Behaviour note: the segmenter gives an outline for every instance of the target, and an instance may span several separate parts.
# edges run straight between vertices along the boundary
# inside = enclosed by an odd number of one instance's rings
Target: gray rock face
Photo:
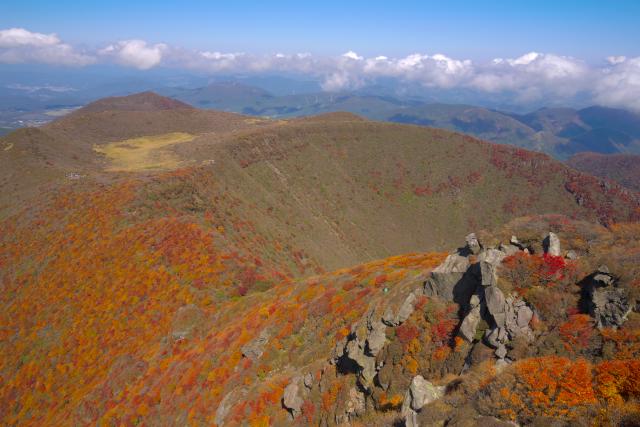
[[[396,316],[395,323],[399,325],[408,319],[413,312],[415,308],[416,297],[414,293],[410,293],[405,300],[401,306]]]
[[[505,297],[501,290],[496,286],[489,286],[485,288],[485,298],[486,304],[488,311],[493,318],[497,326],[501,328],[505,326],[506,322]]]
[[[578,259],[578,255],[574,250],[570,250],[566,253],[565,258],[569,260],[574,260]]]
[[[606,266],[602,266],[598,270],[587,287],[586,291],[589,302],[589,312],[594,318],[599,328],[608,327],[612,327],[616,328],[622,325],[631,311],[632,307],[628,297],[628,293],[625,289],[616,287],[616,282],[614,277],[608,273]]]
[[[346,356],[357,364],[359,368],[358,380],[363,387],[367,389],[370,387],[377,372],[375,366],[375,358],[367,355],[364,350],[365,346],[357,337],[355,339],[348,342],[344,352]]]
[[[247,343],[241,347],[241,352],[243,356],[250,359],[254,361],[258,360],[262,355],[264,351],[265,346],[268,341],[270,335],[268,330],[264,329],[257,338]]]
[[[457,254],[451,254],[446,258],[444,262],[433,270],[429,278],[425,283],[424,291],[426,296],[437,296],[449,301],[453,301],[455,296],[456,287],[460,286],[467,287],[465,275],[470,265],[469,258]],[[475,284],[468,283],[468,287],[473,287]]]
[[[465,339],[470,342],[472,342],[475,336],[478,325],[481,319],[481,310],[479,305],[474,306],[465,317],[462,322],[459,329],[459,334]]]
[[[476,236],[475,233],[471,233],[465,237],[466,247],[469,251],[471,253],[476,255],[482,250],[481,245]]]
[[[499,344],[497,350],[496,348],[495,354],[499,359],[503,359],[506,357],[507,353],[507,352],[506,348],[504,344]]]
[[[371,356],[376,356],[383,347],[386,341],[386,325],[382,321],[369,318],[368,321],[368,336],[366,342],[367,347],[367,351]]]
[[[405,394],[403,405],[401,411],[402,416],[404,417],[406,426],[418,426],[417,417],[417,412],[421,410],[424,406],[442,397],[444,393],[444,388],[435,386],[420,375],[414,377],[409,388]]]
[[[503,251],[493,249],[489,249],[482,252],[479,257],[479,261],[481,274],[481,282],[483,286],[493,286],[497,285],[497,276],[498,278],[497,270],[500,264],[506,255]]]
[[[299,395],[299,378],[295,377],[292,381],[285,389],[282,401],[283,406],[290,412],[293,418],[295,418],[301,414],[301,408],[303,404],[303,399]]]
[[[552,232],[549,232],[548,236],[544,239],[543,244],[546,253],[553,256],[561,256],[561,247],[560,240],[556,234]]]

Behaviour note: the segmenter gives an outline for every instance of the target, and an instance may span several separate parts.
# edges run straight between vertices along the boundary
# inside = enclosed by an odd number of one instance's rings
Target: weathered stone
[[[366,341],[368,353],[372,355],[372,356],[376,356],[383,347],[386,341],[386,325],[379,320],[368,319],[368,327],[369,333]]]
[[[478,260],[482,262],[483,261],[491,264],[496,266],[500,265],[500,264],[506,255],[503,251],[493,248],[489,248],[488,250],[482,251],[478,257]]]
[[[475,233],[470,233],[465,237],[466,247],[470,253],[477,255],[481,250],[481,245],[476,236]]]
[[[371,385],[376,374],[375,363],[375,358],[367,355],[364,352],[364,346],[357,337],[347,343],[345,354],[359,366],[359,380],[362,386],[368,389]]]
[[[418,411],[428,404],[440,398],[444,393],[444,388],[435,386],[430,381],[425,380],[420,374],[412,379],[410,386],[405,395],[402,411],[404,413],[406,409],[410,409],[414,411]]]
[[[589,311],[596,321],[598,328],[608,327],[612,327],[616,328],[622,325],[631,311],[632,307],[628,297],[628,290],[616,287],[614,277],[607,273],[599,272],[593,276],[591,281],[586,288],[586,292],[589,303]]]
[[[365,411],[365,398],[364,394],[354,387],[349,390],[349,398],[346,404],[346,408],[345,412],[350,418],[354,416],[362,415]]]
[[[480,305],[474,306],[465,317],[462,322],[459,329],[459,334],[468,341],[472,342],[475,336],[478,325],[481,319]]]
[[[566,253],[565,258],[569,260],[574,260],[578,259],[578,257],[577,253],[573,250],[570,250]]]
[[[282,402],[283,406],[290,412],[293,418],[296,418],[301,412],[301,408],[303,404],[303,399],[299,395],[299,386],[298,384],[300,379],[297,377],[292,380],[292,382],[285,388]]]
[[[505,326],[506,319],[505,304],[505,299],[504,295],[500,289],[496,286],[489,286],[485,288],[485,295],[484,295],[488,311],[493,318],[497,326],[501,328]]]
[[[519,328],[527,328],[533,316],[533,312],[530,308],[525,305],[518,308],[517,315],[516,323]]]
[[[469,304],[471,308],[479,306],[481,301],[480,297],[476,294],[472,295],[469,301]]]
[[[241,347],[241,352],[243,356],[250,359],[254,361],[258,360],[264,352],[264,348],[268,340],[270,335],[268,329],[263,329],[257,338],[247,343]]]
[[[543,244],[544,249],[547,254],[554,256],[561,256],[561,246],[560,241],[557,235],[553,232],[549,232],[548,236],[544,239]]]
[[[303,382],[306,388],[311,389],[313,386],[314,382],[314,378],[313,374],[309,372],[304,377]]]
[[[462,290],[455,288],[466,287],[474,288],[476,283],[472,283],[465,275],[470,265],[469,258],[457,254],[450,254],[445,261],[433,270],[429,278],[425,283],[424,290],[426,296],[437,296],[448,301],[453,301],[456,297],[456,292]]]
[[[496,286],[498,278],[497,273],[497,266],[485,261],[480,261],[481,281],[481,285],[487,287],[492,286]]]
[[[408,319],[414,310],[414,306],[416,301],[416,297],[414,293],[410,293],[404,301],[399,310],[396,316],[395,321],[397,325],[401,324]]]
[[[496,348],[495,354],[499,359],[503,359],[505,358],[507,354],[507,350],[504,344],[499,344],[497,350]]]

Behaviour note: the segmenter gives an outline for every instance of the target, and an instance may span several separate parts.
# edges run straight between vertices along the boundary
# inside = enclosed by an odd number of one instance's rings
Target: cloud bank
[[[153,44],[143,40],[121,40],[93,50],[81,50],[63,42],[56,34],[41,34],[21,28],[0,30],[0,63],[40,63],[71,66],[84,66],[97,63],[114,63],[143,70],[161,66],[215,73],[222,72],[254,73],[265,72],[291,72],[307,74],[320,80],[325,91],[341,91],[361,87],[378,78],[390,77],[405,81],[416,82],[428,87],[444,89],[467,89],[485,93],[509,93],[521,101],[534,101],[538,99],[565,99],[584,93],[595,102],[605,105],[624,107],[640,110],[640,57],[610,56],[597,65],[589,64],[577,58],[549,53],[530,52],[516,58],[498,58],[485,62],[453,58],[441,53],[432,54],[416,53],[400,58],[381,56],[366,58],[351,50],[337,57],[318,57],[308,53],[255,55],[239,52],[223,52],[215,50],[195,51],[161,43]]]

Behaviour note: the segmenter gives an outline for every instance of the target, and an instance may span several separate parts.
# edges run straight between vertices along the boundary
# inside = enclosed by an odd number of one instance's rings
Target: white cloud
[[[149,69],[160,64],[163,56],[163,51],[167,50],[167,45],[163,44],[147,45],[147,42],[142,40],[124,40],[108,46],[100,51],[100,55],[113,56],[117,62],[123,65],[130,66],[143,70]]]
[[[590,65],[579,59],[550,53],[530,52],[514,58],[496,58],[485,63],[451,57],[441,53],[431,54],[417,52],[400,58],[381,55],[366,57],[351,50],[334,57],[320,57],[305,53],[288,54],[283,52],[262,55],[214,50],[194,51],[160,43],[153,44],[143,40],[124,40],[90,51],[81,51],[64,42],[55,34],[43,34],[20,28],[0,29],[0,63],[41,63],[76,66],[88,65],[98,61],[115,63],[144,70],[161,65],[214,73],[221,72],[253,73],[266,72],[292,72],[310,75],[320,80],[325,91],[338,91],[358,88],[378,78],[390,78],[419,83],[428,87],[447,89],[453,88],[485,93],[507,93],[516,100],[553,100],[561,102],[579,94],[602,104],[640,109],[640,58],[628,58],[624,56],[610,56],[600,65]]]
[[[640,111],[640,57],[626,59],[622,61],[613,62],[612,67],[602,71],[598,79],[594,92],[594,97],[597,102],[606,105],[630,108]]]
[[[93,56],[78,52],[71,46],[62,42],[55,34],[46,34],[31,32],[22,28],[11,28],[4,30],[0,30],[0,63],[42,63],[58,65],[77,66],[83,66],[96,62]]]

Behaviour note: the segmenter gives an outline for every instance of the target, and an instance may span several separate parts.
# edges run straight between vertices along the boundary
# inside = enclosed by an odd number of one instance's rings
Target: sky
[[[640,0],[483,1],[479,0],[423,1],[223,1],[56,1],[4,0],[0,17],[0,64],[45,64],[75,67],[110,64],[142,70],[164,67],[210,72],[293,72],[313,75],[322,81],[325,90],[343,90],[360,87],[376,76],[404,79],[439,88],[464,88],[488,92],[511,91],[522,97],[569,96],[588,91],[596,102],[640,108]]]

